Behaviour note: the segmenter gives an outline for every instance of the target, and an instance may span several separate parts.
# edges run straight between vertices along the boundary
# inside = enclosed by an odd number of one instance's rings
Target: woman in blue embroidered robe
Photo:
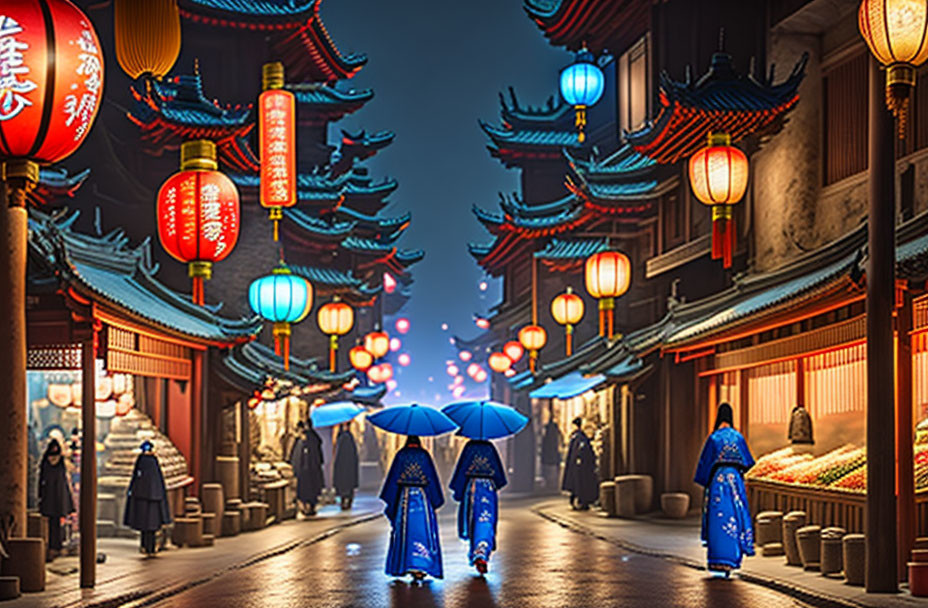
[[[702,517],[702,541],[707,546],[709,570],[730,574],[731,570],[739,568],[744,555],[754,555],[754,545],[752,523],[743,478],[744,473],[753,466],[754,462],[744,438],[733,426],[731,405],[723,402],[719,407],[714,431],[707,440],[704,446],[694,480],[705,488]]]
[[[497,492],[507,484],[505,472],[496,449],[489,441],[471,440],[465,446],[458,460],[450,485],[454,499],[460,503],[458,513],[458,534],[461,539],[470,541],[469,561],[482,574],[486,573],[491,552],[496,549],[496,533],[498,517],[498,503]]]
[[[379,496],[386,504],[384,512],[392,524],[390,541],[385,570],[388,575],[400,577],[410,574],[417,581],[428,575],[438,578],[443,577],[441,550],[435,510],[442,506],[444,500],[437,472],[429,453],[421,447],[419,437],[409,436],[405,446],[396,454]]]

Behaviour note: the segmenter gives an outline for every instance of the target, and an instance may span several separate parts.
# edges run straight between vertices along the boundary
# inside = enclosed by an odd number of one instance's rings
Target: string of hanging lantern
[[[296,146],[295,97],[292,93],[283,89],[285,83],[283,63],[278,62],[264,64],[262,72],[263,90],[258,101],[258,121],[260,160],[260,204],[269,210],[269,218],[273,223],[273,238],[276,242],[279,237],[278,223],[282,218],[282,208],[296,205]]]
[[[249,288],[249,302],[253,311],[264,319],[273,323],[273,331],[275,346],[275,353],[283,358],[284,369],[289,369],[291,325],[303,321],[312,308],[313,292],[311,284],[303,278],[292,274],[288,267],[282,261],[273,269],[271,274],[262,277],[252,282]]]

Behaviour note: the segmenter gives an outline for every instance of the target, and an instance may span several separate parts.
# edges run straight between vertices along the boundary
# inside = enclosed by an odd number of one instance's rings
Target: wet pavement
[[[360,524],[313,543],[304,543],[286,552],[156,601],[151,598],[130,605],[181,608],[220,606],[227,608],[266,607],[281,608],[310,607],[314,608],[391,606],[404,608],[427,607],[561,607],[572,606],[673,607],[804,606],[800,602],[777,592],[739,580],[722,580],[709,577],[707,573],[658,558],[632,553],[605,541],[572,531],[530,512],[531,502],[504,501],[499,532],[499,551],[492,556],[489,574],[483,580],[466,563],[466,545],[456,538],[454,504],[447,504],[440,512],[445,578],[415,587],[382,574],[387,545],[388,523],[382,518]]]

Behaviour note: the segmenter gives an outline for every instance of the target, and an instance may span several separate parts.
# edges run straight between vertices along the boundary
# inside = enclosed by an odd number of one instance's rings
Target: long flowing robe
[[[580,504],[585,506],[593,503],[597,500],[599,492],[599,483],[596,473],[596,458],[589,438],[580,430],[575,430],[571,436],[566,459],[562,489],[569,492],[572,497],[576,497]]]
[[[297,480],[297,498],[304,504],[315,505],[323,488],[323,474],[322,467],[323,463],[322,440],[313,428],[309,428],[294,445],[290,457],[290,462]]]
[[[458,534],[461,539],[470,541],[469,559],[472,566],[478,558],[488,562],[491,552],[496,549],[496,534],[498,518],[498,499],[497,492],[507,484],[505,471],[495,447],[489,441],[471,440],[465,446],[458,460],[450,485],[455,500],[459,502],[458,517]]]
[[[124,525],[143,532],[153,532],[172,521],[163,475],[157,459],[153,454],[142,452],[137,459],[127,493],[127,498],[124,516]]]
[[[723,427],[712,433],[705,443],[693,481],[705,487],[702,515],[701,538],[707,547],[709,569],[725,571],[740,568],[743,555],[754,555],[754,544],[752,523],[742,474],[753,466],[754,460],[742,435],[732,427]]]
[[[412,572],[422,572],[437,578],[442,578],[443,574],[439,535],[435,511],[443,505],[444,499],[435,466],[427,451],[418,446],[406,446],[396,454],[381,491],[380,498],[385,504],[384,513],[391,522],[391,535],[385,570],[388,575],[400,577]]]
[[[358,486],[359,472],[359,461],[357,447],[353,436],[348,430],[342,430],[337,437],[335,452],[333,483],[336,493],[340,497],[351,497]]]
[[[64,517],[75,511],[75,508],[63,454],[57,465],[52,465],[49,461],[48,453],[43,458],[40,466],[38,496],[39,512],[51,519]]]

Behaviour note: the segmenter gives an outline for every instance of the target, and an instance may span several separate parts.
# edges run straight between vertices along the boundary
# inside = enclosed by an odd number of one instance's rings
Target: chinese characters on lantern
[[[197,172],[186,172],[174,175],[163,188],[163,194],[159,199],[158,215],[162,220],[160,224],[162,242],[174,244],[167,250],[182,261],[195,260],[209,260],[218,261],[224,258],[237,239],[239,229],[238,222],[238,204],[233,185],[223,180],[213,180],[211,175],[204,176]]]
[[[259,100],[260,109],[261,185],[261,204],[265,207],[288,207],[295,203],[296,192],[294,100],[291,93],[277,88],[263,92]]]
[[[24,63],[23,51],[29,48],[28,44],[15,37],[22,32],[22,27],[12,18],[5,16],[0,16],[0,122],[16,117],[26,106],[31,106],[32,102],[26,95],[37,88],[37,84],[27,78],[31,68]]]
[[[92,120],[97,106],[97,100],[102,81],[102,60],[94,38],[90,30],[84,29],[73,44],[77,45],[81,52],[77,55],[78,63],[75,73],[82,78],[85,91],[79,95],[73,92],[65,97],[64,110],[67,116],[65,125],[70,127],[77,120],[74,139],[78,140],[83,136]],[[76,85],[72,85],[72,91],[76,90]]]

